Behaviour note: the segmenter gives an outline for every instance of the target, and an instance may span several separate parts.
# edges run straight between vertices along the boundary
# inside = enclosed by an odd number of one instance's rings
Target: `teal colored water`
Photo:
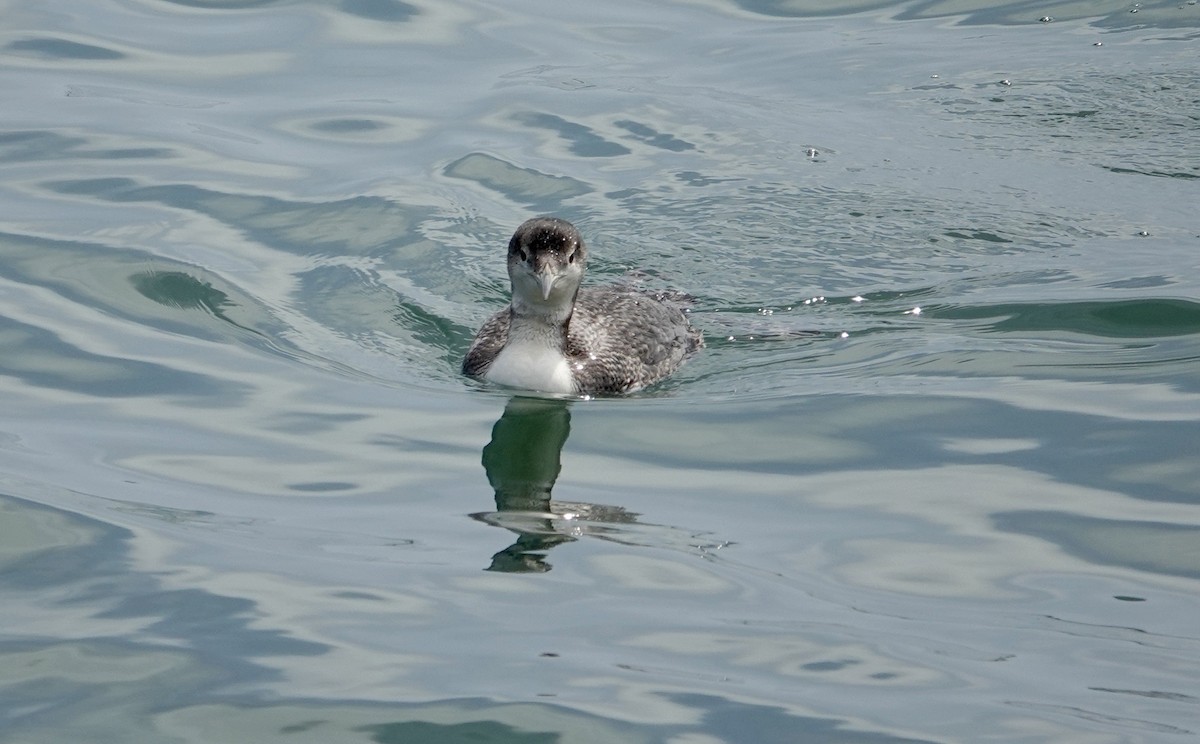
[[[0,739],[6,742],[730,742],[1177,742],[1200,733],[1200,415],[1200,7],[1193,3],[735,2],[652,3],[196,0],[51,0],[5,6],[0,47],[0,493]],[[686,291],[708,347],[669,382],[627,399],[529,399],[461,378],[457,366],[477,326],[508,300],[503,250],[517,223],[546,212],[575,221],[592,248],[588,280]]]

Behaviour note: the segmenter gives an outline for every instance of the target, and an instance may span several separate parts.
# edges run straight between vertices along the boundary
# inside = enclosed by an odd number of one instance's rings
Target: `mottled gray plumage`
[[[587,248],[575,227],[563,219],[540,217],[521,224],[509,243],[508,266],[513,291],[511,304],[484,322],[464,360],[462,369],[466,375],[516,387],[581,394],[625,393],[642,388],[669,376],[704,343],[701,334],[690,326],[683,309],[663,298],[624,287],[579,288],[587,258]]]

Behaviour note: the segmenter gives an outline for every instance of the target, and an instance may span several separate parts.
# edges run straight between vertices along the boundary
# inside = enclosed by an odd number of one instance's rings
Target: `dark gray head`
[[[518,227],[510,241],[508,252],[508,269],[512,285],[514,304],[557,310],[569,311],[574,302],[587,261],[587,250],[579,231],[568,221],[552,217],[538,217],[526,221]]]

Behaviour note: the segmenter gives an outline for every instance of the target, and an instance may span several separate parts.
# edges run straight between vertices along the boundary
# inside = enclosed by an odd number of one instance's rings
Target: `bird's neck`
[[[551,301],[545,301],[540,298],[525,298],[518,293],[514,293],[511,304],[512,312],[511,322],[515,326],[543,327],[548,328],[564,329],[573,312],[575,299],[573,295],[559,299],[552,296]]]

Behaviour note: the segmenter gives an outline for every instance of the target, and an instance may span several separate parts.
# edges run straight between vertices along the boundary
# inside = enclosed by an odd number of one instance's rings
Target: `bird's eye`
[[[522,248],[518,248],[517,253],[518,257],[521,262],[527,262],[528,258],[528,254],[526,250]]]
[[[577,254],[574,250],[569,254],[568,258],[568,262],[570,263],[574,263],[576,258]]]

